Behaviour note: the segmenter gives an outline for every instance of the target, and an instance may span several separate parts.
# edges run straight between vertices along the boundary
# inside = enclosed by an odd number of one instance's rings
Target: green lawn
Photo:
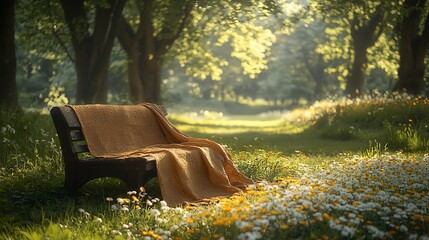
[[[124,184],[117,180],[103,179],[90,182],[76,196],[68,196],[62,191],[63,171],[60,148],[49,116],[45,114],[1,112],[0,124],[2,144],[0,148],[0,239],[269,239],[402,239],[406,238],[425,239],[429,237],[429,158],[427,154],[429,143],[429,100],[420,98],[408,100],[372,100],[355,103],[327,102],[286,113],[274,113],[263,115],[230,115],[213,112],[169,114],[169,118],[180,129],[192,136],[212,139],[227,146],[239,170],[256,181],[247,191],[229,198],[220,198],[209,204],[176,208],[170,208],[161,200],[156,180],[151,181],[141,193],[126,192]]]
[[[357,138],[346,141],[342,141],[333,139],[323,138],[320,130],[314,128],[307,122],[295,122],[283,120],[279,117],[255,115],[235,115],[203,117],[196,117],[189,114],[180,115],[172,114],[169,117],[170,121],[179,129],[194,137],[207,138],[226,145],[237,151],[251,148],[278,151],[287,154],[293,154],[299,151],[307,154],[316,155],[336,155],[340,153],[358,152],[367,148],[369,143],[368,139],[361,139]]]

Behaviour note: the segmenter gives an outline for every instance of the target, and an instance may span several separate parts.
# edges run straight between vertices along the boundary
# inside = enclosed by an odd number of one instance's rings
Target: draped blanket
[[[113,158],[120,158],[152,156],[156,159],[157,174],[162,196],[169,206],[179,205],[188,202],[196,202],[219,196],[229,196],[253,182],[244,176],[235,168],[227,151],[220,145],[210,140],[190,137],[179,131],[168,121],[159,107],[153,104],[147,104],[127,106],[92,104],[90,105],[74,105],[70,106],[75,112],[81,124],[90,152],[94,157]]]

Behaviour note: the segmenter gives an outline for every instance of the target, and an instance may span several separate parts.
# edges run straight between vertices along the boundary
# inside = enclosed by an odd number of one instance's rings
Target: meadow
[[[126,192],[124,183],[113,179],[93,180],[72,197],[62,191],[63,166],[59,144],[48,111],[1,112],[0,125],[0,239],[395,239],[429,239],[429,99],[397,95],[368,97],[357,100],[343,99],[326,99],[307,107],[285,111],[273,110],[253,115],[229,115],[213,108],[186,112],[169,108],[169,118],[176,127],[192,136],[208,138],[227,146],[239,170],[256,182],[245,191],[228,198],[218,198],[206,203],[172,208],[163,203],[155,178],[138,192]]]

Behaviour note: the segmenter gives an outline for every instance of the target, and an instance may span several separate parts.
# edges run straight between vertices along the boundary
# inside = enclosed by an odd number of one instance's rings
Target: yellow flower
[[[225,225],[225,219],[224,218],[220,218],[216,220],[213,222],[214,227],[215,226]]]
[[[216,239],[222,238],[223,236],[219,234],[215,234],[212,236]]]
[[[141,234],[145,236],[148,236],[155,239],[160,240],[162,239],[162,237],[154,232],[152,231],[141,231]]]
[[[414,219],[419,221],[423,221],[424,218],[423,217],[421,214],[414,213],[413,216]]]
[[[284,223],[280,223],[280,228],[283,230],[285,230],[289,228],[289,226],[288,225]]]
[[[323,213],[322,215],[323,219],[329,221],[333,219],[334,218],[327,213]]]
[[[302,225],[306,225],[307,223],[307,221],[305,220],[298,222]]]

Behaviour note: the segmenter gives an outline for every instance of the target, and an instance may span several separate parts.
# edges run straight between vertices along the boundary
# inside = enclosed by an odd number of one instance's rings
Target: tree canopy
[[[398,1],[364,0],[357,1],[327,0],[238,1],[160,0],[135,1],[129,0],[72,1],[68,0],[21,0],[8,6],[15,6],[15,11],[7,11],[1,33],[5,36],[2,49],[15,49],[16,61],[9,52],[1,56],[11,56],[12,62],[18,63],[16,68],[0,65],[0,71],[12,70],[8,81],[3,81],[3,89],[10,89],[11,98],[2,100],[3,105],[17,105],[18,95],[21,103],[30,102],[34,104],[58,104],[68,101],[75,103],[100,103],[116,101],[137,103],[145,101],[160,102],[164,99],[185,98],[189,97],[238,101],[243,98],[256,99],[260,98],[275,103],[298,102],[302,100],[310,102],[332,94],[342,94],[355,97],[378,90],[401,91],[416,94],[427,93],[429,29],[429,0],[402,0]],[[9,33],[13,25],[15,34]]]

